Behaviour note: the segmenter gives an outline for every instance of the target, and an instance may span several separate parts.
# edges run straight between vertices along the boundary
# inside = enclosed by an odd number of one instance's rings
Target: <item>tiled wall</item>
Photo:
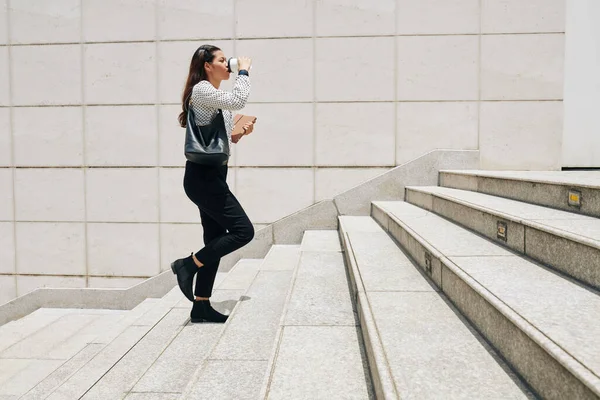
[[[229,55],[253,56],[251,103],[245,111],[260,117],[254,133],[234,148],[229,181],[254,223],[265,224],[333,195],[435,148],[480,149],[483,168],[557,168],[560,151],[564,39],[564,0],[0,0],[0,303],[42,285],[81,286],[126,286],[166,269],[170,261],[202,246],[198,212],[182,193],[183,131],[176,125],[179,98],[192,53],[201,43],[215,43]]]

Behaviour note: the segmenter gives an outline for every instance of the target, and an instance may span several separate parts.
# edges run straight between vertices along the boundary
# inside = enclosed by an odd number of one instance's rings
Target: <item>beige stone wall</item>
[[[183,194],[183,130],[176,125],[179,99],[192,52],[203,42],[221,46],[227,55],[250,55],[255,60],[252,75],[253,91],[246,111],[260,117],[254,133],[234,148],[229,183],[255,223],[263,225],[344,190],[433,149],[480,149],[482,168],[556,169],[561,149],[564,34],[564,0],[0,0],[0,271],[0,303],[40,286],[126,286],[164,270],[172,259],[202,246],[198,212]]]

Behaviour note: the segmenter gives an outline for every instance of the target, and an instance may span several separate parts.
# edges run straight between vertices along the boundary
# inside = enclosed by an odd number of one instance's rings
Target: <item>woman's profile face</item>
[[[223,80],[228,80],[230,76],[230,72],[228,71],[227,64],[227,59],[223,51],[219,50],[214,53],[214,58],[212,63],[206,65],[207,73],[218,79]]]

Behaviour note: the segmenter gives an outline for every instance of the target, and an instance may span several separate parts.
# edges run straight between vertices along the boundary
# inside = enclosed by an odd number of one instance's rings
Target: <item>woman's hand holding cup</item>
[[[244,70],[249,71],[252,64],[252,59],[248,57],[238,57],[238,66],[239,70]]]

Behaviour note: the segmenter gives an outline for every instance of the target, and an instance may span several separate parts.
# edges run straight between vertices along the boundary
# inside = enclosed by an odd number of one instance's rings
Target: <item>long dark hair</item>
[[[189,100],[194,86],[202,80],[208,80],[204,66],[206,62],[211,63],[215,57],[214,53],[222,49],[215,46],[209,45],[202,45],[193,54],[190,64],[189,72],[183,92],[182,97],[182,111],[179,115],[178,120],[181,127],[186,127],[187,121],[187,116]]]

